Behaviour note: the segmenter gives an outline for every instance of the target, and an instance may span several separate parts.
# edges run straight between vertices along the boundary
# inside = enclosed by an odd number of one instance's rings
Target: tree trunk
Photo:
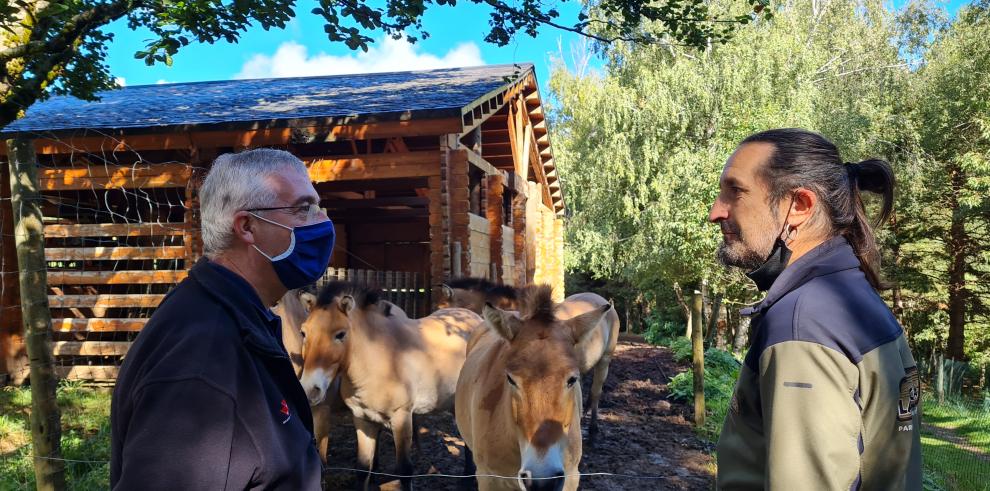
[[[967,240],[964,220],[958,199],[958,190],[962,188],[965,180],[961,169],[954,166],[950,172],[953,190],[950,195],[949,203],[951,214],[951,222],[948,246],[949,265],[948,274],[948,283],[949,329],[947,343],[947,355],[949,359],[961,361],[965,359],[965,321],[967,294],[965,275],[967,255]]]
[[[740,316],[737,329],[736,328],[735,338],[733,344],[733,351],[741,353],[746,346],[748,341],[749,335],[748,335],[751,322],[751,318],[747,316]]]
[[[693,311],[692,350],[693,373],[694,407],[694,417],[695,425],[698,429],[704,425],[705,419],[704,370],[704,350],[702,334],[702,326],[701,322],[703,305],[701,292],[695,292],[692,304]]]
[[[692,333],[692,310],[687,304],[684,298],[682,289],[676,281],[673,286],[676,299],[678,304],[681,308],[686,321],[686,331],[685,336],[689,339],[691,339]]]
[[[48,301],[42,213],[40,206],[41,198],[38,188],[37,163],[33,140],[7,140],[11,190],[11,204],[14,211],[16,248],[17,252],[22,313],[28,355],[30,362],[31,399],[32,408],[30,414],[35,476],[38,490],[60,490],[65,488],[64,468],[60,448],[61,424],[56,395],[56,381],[51,341],[51,317]]]
[[[720,316],[723,298],[722,294],[720,293],[716,295],[716,296],[711,308],[711,312],[708,319],[705,344],[710,347],[713,346],[716,338],[716,334],[718,331],[718,324]]]

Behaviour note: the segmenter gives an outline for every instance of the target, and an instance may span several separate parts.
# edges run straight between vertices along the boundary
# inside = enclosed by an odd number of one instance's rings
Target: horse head
[[[504,310],[490,304],[484,307],[483,316],[487,324],[507,342],[504,358],[505,374],[501,394],[510,393],[511,420],[514,424],[521,462],[518,472],[519,483],[525,490],[563,489],[565,473],[565,454],[576,445],[580,450],[580,411],[581,399],[580,376],[576,347],[611,307],[607,304],[597,309],[564,321],[558,320],[555,314],[556,306],[552,300],[550,286],[542,285],[528,288],[523,293],[521,314]],[[577,442],[570,442],[576,436]],[[571,429],[576,424],[576,432]]]
[[[301,328],[304,334],[303,353],[304,364],[300,381],[312,405],[319,404],[326,396],[327,389],[336,376],[346,371],[350,352],[352,331],[368,321],[367,315],[387,316],[391,308],[382,300],[381,291],[366,288],[345,282],[329,282],[316,297],[308,317]]]

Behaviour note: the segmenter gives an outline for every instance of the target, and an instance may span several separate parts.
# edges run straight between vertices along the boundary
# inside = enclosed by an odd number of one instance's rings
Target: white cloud
[[[291,41],[281,44],[273,55],[255,54],[242,67],[241,71],[233,77],[238,79],[251,78],[288,77],[419,70],[466,66],[474,66],[484,64],[479,47],[473,42],[462,43],[454,46],[442,56],[421,52],[419,44],[410,44],[404,40],[380,39],[366,52],[361,51],[341,56],[336,56],[323,53],[309,54],[305,46]]]
[[[114,80],[115,84],[120,87],[125,87],[126,85],[126,79],[123,77],[116,77]]]
[[[173,83],[173,82],[165,80],[166,79],[160,79],[156,81],[156,84],[160,85],[163,84],[168,84]]]

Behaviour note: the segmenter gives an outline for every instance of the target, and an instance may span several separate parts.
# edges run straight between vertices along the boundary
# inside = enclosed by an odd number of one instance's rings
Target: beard
[[[757,269],[766,261],[769,256],[777,237],[774,231],[779,228],[774,225],[775,221],[772,217],[762,223],[759,228],[760,232],[744,235],[739,227],[725,222],[721,225],[724,232],[732,233],[731,240],[724,237],[717,250],[717,260],[726,267],[737,267],[749,271]]]

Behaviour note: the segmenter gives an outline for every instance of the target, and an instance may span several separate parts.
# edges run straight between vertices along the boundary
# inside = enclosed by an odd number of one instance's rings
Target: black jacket
[[[312,418],[307,399],[278,336],[280,332],[277,321],[270,323],[256,298],[244,294],[246,283],[202,259],[190,270],[189,277],[169,293],[131,347],[122,366],[114,391],[111,409],[111,486],[115,489],[159,489],[208,490],[258,488],[267,489],[319,489],[322,469],[312,435]]]

